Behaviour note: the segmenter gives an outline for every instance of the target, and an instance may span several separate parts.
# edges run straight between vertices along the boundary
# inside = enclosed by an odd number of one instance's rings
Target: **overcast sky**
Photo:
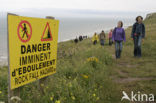
[[[111,13],[118,12],[123,12],[129,14],[127,13],[136,12],[145,13],[156,12],[156,0],[0,0],[0,11],[18,12],[29,12],[33,13],[33,10],[41,10],[52,9],[57,12],[62,13],[61,10],[76,10],[76,12],[83,12],[84,9],[88,14],[89,9],[90,10],[94,12],[91,13],[96,13],[97,10],[99,12],[97,13],[102,13],[103,11],[108,12],[113,12]],[[70,13],[73,12],[75,11],[70,11]],[[48,10],[47,12],[49,12]],[[39,13],[41,13],[40,11]],[[57,9],[59,10],[56,10]],[[78,11],[79,10],[81,11]]]
[[[128,11],[126,10],[133,11],[137,11],[135,10],[142,11],[155,11],[156,9],[156,0],[0,0],[0,9],[3,10],[9,10],[13,9],[14,10],[24,8],[60,8],[77,9],[83,9],[100,10],[104,10],[121,11]]]

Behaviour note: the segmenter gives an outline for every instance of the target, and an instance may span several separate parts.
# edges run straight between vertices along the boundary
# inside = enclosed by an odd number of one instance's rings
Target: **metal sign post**
[[[9,49],[10,51],[9,46],[9,31],[8,33],[9,29],[8,27],[9,27],[8,19],[8,15],[11,15],[18,16],[18,15],[10,13],[8,13],[7,16],[7,40],[8,44],[7,42],[8,54],[8,103],[13,103],[11,102],[11,98],[13,95],[13,90],[11,90],[11,86],[10,81],[11,81],[10,72],[10,62],[9,59],[10,61],[9,57],[10,59],[9,54]],[[20,94],[20,93],[19,92],[19,94]]]

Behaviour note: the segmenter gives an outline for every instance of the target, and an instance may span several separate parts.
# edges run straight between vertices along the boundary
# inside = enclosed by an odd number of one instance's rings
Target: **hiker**
[[[82,37],[84,38],[82,39],[87,39],[87,35]]]
[[[141,52],[141,43],[145,36],[145,27],[143,23],[142,24],[143,18],[142,16],[138,16],[137,18],[136,16],[136,23],[133,24],[133,26],[131,36],[133,38],[134,44],[134,57],[141,57],[142,53]]]
[[[105,35],[105,31],[104,33],[103,29],[99,36],[101,46],[104,46]]]
[[[113,30],[112,39],[114,43],[115,41],[115,49],[116,59],[120,58],[121,57],[122,47],[122,42],[124,41],[125,42],[126,41],[125,32],[123,28],[122,29],[123,25],[123,22],[121,21],[119,21],[116,28]]]
[[[111,46],[113,43],[112,39],[112,35],[113,29],[111,29],[109,33],[109,45]]]
[[[81,40],[82,42],[83,38],[80,34],[79,39],[80,42]]]
[[[78,39],[76,35],[76,38],[74,40],[75,43],[78,43]]]
[[[96,45],[98,41],[98,35],[95,33],[97,32],[95,32],[92,38],[92,41],[94,45]]]

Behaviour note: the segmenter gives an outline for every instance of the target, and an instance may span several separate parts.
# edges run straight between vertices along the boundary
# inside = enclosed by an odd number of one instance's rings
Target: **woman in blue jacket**
[[[131,37],[133,38],[134,42],[134,56],[137,57],[141,57],[142,53],[141,52],[141,44],[142,40],[145,36],[145,27],[143,23],[142,24],[143,18],[142,16],[138,16],[136,19],[136,23],[134,23],[132,30]]]

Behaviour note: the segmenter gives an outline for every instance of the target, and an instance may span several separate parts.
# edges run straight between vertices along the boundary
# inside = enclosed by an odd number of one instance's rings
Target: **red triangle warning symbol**
[[[51,31],[49,23],[47,22],[46,26],[43,32],[43,34],[41,38],[41,41],[52,41],[53,40]]]

